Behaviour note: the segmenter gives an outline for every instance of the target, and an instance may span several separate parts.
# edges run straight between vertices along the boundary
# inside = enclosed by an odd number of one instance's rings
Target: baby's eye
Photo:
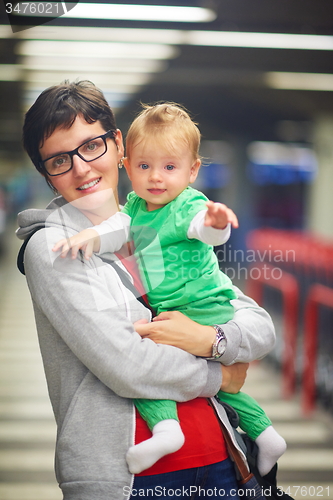
[[[168,166],[167,164],[165,168],[170,171],[174,169],[175,168],[174,165],[169,164]]]
[[[140,164],[139,167],[140,168],[143,170],[145,170],[149,168],[148,164],[143,163],[145,164]]]

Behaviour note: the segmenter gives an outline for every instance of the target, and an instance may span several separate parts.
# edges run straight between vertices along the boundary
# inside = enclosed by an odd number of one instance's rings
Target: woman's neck
[[[85,215],[92,223],[94,225],[100,224],[100,223],[109,218],[120,210],[118,198],[118,194],[111,189],[107,189],[95,194],[86,196],[78,199],[72,202],[71,203]]]
[[[109,210],[105,210],[90,212],[91,211],[82,210],[82,213],[91,221],[93,225],[97,225],[106,220],[112,216],[116,213],[120,211],[119,206],[115,207],[113,208],[115,209]]]

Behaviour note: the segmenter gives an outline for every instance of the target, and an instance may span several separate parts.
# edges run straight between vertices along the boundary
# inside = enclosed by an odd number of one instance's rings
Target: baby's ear
[[[201,164],[201,160],[199,159],[197,159],[193,164],[191,167],[190,178],[190,183],[192,183],[196,180]]]
[[[129,158],[125,157],[123,159],[123,164],[126,170],[128,176],[131,181],[131,179],[130,164],[128,159]]]

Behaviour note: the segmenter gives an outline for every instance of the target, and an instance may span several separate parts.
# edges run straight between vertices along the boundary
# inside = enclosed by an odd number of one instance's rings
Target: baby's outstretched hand
[[[210,226],[216,229],[225,229],[229,222],[234,228],[238,228],[238,221],[237,217],[234,212],[225,205],[221,203],[216,203],[212,201],[208,201],[206,204],[207,208],[207,212],[205,216],[205,226]]]
[[[86,229],[75,235],[69,238],[61,240],[55,244],[52,250],[56,252],[61,249],[61,257],[65,258],[70,250],[72,259],[76,258],[79,250],[82,249],[84,252],[84,258],[88,260],[92,256],[93,252],[98,252],[100,248],[100,238],[97,232],[93,229]]]

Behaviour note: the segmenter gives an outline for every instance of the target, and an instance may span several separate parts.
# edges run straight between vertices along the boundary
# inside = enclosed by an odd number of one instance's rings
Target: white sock
[[[269,426],[259,435],[255,441],[259,449],[258,454],[257,465],[259,471],[262,476],[268,474],[277,461],[283,454],[286,450],[287,446],[285,441],[277,432],[273,427],[274,426]]]
[[[126,455],[126,459],[131,473],[137,474],[150,467],[162,457],[165,455],[175,452],[183,446],[185,439],[178,421],[171,419],[167,419],[156,424],[152,430],[153,436],[149,439],[131,447],[129,449]]]

